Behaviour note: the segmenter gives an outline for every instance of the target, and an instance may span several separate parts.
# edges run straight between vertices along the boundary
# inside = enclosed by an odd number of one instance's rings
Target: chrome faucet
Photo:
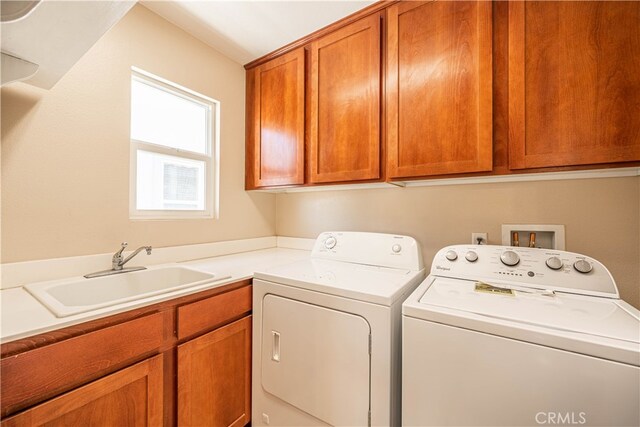
[[[152,246],[142,246],[137,249],[131,254],[123,260],[122,254],[124,250],[129,244],[126,242],[121,242],[121,249],[114,254],[112,258],[112,270],[119,271],[123,270],[123,266],[140,252],[146,249],[147,255],[151,255],[152,250]],[[144,268],[137,268],[142,270]]]
[[[152,246],[142,246],[137,249],[127,257],[123,259],[122,253],[129,244],[126,242],[121,242],[121,248],[112,256],[112,269],[101,271],[84,275],[85,278],[92,278],[105,276],[122,273],[137,271],[146,269],[146,267],[130,267],[124,268],[124,265],[128,262],[140,252],[145,249],[148,256],[152,254]]]

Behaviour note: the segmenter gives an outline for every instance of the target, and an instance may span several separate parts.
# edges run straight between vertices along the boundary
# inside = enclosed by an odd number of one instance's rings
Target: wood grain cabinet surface
[[[250,422],[251,318],[251,280],[242,281],[185,296],[20,340],[2,344],[1,377],[2,402],[1,427],[44,425],[57,426],[153,426],[197,425],[241,427]]]
[[[163,413],[163,370],[162,355],[158,355],[90,383],[2,421],[1,427],[36,426],[44,425],[53,427],[80,426],[111,426],[152,427],[162,425]]]
[[[311,54],[310,91],[308,100],[309,120],[308,153],[309,183],[318,183],[380,179],[380,122],[381,42],[380,38],[381,16],[376,13],[341,28],[312,42],[310,49]]]
[[[296,87],[304,86],[305,118],[289,109],[287,123],[296,123],[296,133],[305,122],[304,179],[300,178],[301,143],[289,144],[287,153],[272,156],[291,167],[272,168],[274,181],[258,181],[253,177],[263,173],[254,142],[247,145],[247,188],[287,185],[305,185],[427,178],[493,175],[640,165],[640,2],[636,1],[432,1],[386,1],[376,3],[247,65],[248,94],[257,89],[255,74],[266,72],[299,79]],[[247,101],[247,133],[259,132],[260,105],[253,96]],[[262,91],[262,97],[274,97],[273,111],[283,94],[276,89]],[[307,50],[306,69],[291,65],[291,58],[302,58],[302,48]],[[294,92],[299,103],[301,92]]]
[[[509,164],[512,169],[634,161],[640,160],[640,1],[541,1],[521,2],[509,2]]]
[[[22,409],[40,401],[54,396],[133,363],[157,351],[162,346],[163,332],[162,316],[157,312],[137,319],[87,333],[65,340],[3,358],[0,363],[1,383],[1,415],[5,415]]]
[[[178,348],[178,426],[242,427],[250,421],[251,409],[250,399],[251,395],[251,316],[247,316],[235,322],[182,344]]]
[[[304,184],[305,83],[305,50],[300,48],[257,67],[247,74],[247,125],[246,188],[287,185]]]
[[[387,72],[386,89],[387,127],[387,175],[389,179],[470,172],[489,171],[492,167],[492,2],[478,1],[426,1],[422,2],[401,2],[387,9]]]

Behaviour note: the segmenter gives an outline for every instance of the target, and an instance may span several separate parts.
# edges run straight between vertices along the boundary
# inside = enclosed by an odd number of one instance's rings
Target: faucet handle
[[[113,261],[114,263],[122,258],[122,254],[125,249],[128,245],[128,243],[127,242],[123,242],[121,243],[121,247],[113,256]]]

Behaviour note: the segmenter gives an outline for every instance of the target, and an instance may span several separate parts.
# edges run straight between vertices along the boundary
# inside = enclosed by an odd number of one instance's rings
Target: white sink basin
[[[170,292],[180,289],[201,285],[229,278],[229,276],[220,276],[195,270],[181,266],[168,266],[88,279],[83,277],[57,281],[28,284],[24,288],[54,313],[58,317],[64,317],[109,306]]]

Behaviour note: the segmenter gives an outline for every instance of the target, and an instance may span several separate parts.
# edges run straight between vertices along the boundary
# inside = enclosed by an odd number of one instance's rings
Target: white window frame
[[[131,67],[131,82],[137,80],[164,91],[210,107],[207,122],[208,133],[207,138],[207,152],[203,154],[185,150],[173,148],[134,139],[130,137],[130,146],[129,213],[130,219],[149,220],[202,219],[219,219],[219,154],[220,102],[182,86],[135,67]],[[139,149],[145,151],[201,161],[205,162],[205,210],[137,210],[137,153]]]

